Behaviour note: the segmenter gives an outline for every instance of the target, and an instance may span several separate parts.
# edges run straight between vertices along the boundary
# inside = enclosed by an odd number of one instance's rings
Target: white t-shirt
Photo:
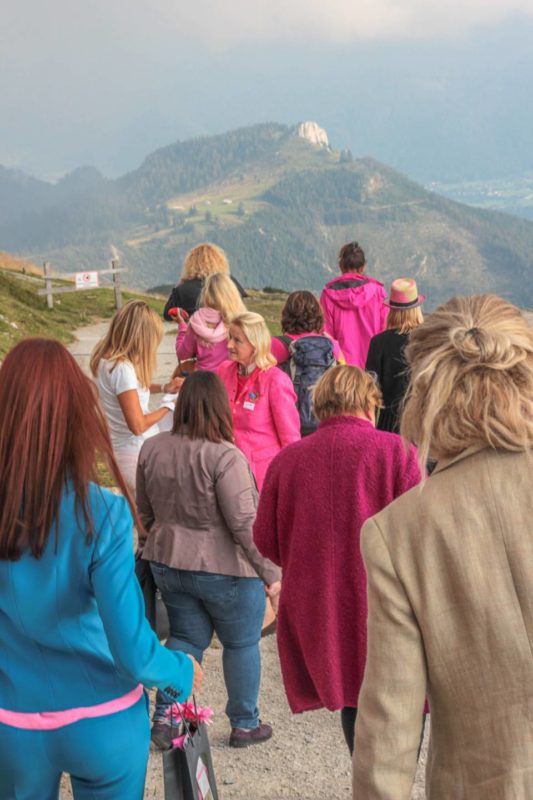
[[[157,423],[138,436],[134,435],[128,427],[117,397],[121,393],[131,390],[136,390],[138,395],[141,408],[144,414],[149,413],[149,405],[150,391],[139,386],[139,382],[131,362],[117,362],[101,359],[99,363],[97,376],[95,380],[99,393],[101,404],[107,418],[114,450],[139,450],[145,440],[160,432]]]

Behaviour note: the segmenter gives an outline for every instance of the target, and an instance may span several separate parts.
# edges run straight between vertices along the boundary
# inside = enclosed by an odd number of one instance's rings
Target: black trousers
[[[350,754],[353,755],[354,747],[355,726],[357,714],[357,708],[349,707],[344,707],[341,711],[341,722],[344,735]],[[423,742],[425,725],[425,713],[423,716],[421,739],[420,740],[417,756],[417,760],[418,760]]]
[[[344,707],[341,711],[341,722],[344,735],[350,754],[353,755],[354,745],[355,726],[357,713],[357,708],[349,707]]]

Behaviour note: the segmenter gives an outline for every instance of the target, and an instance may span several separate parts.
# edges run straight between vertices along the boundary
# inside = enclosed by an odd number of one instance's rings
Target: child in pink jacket
[[[196,369],[213,371],[228,358],[228,327],[232,318],[246,310],[237,289],[230,277],[220,272],[206,278],[200,297],[200,308],[192,315],[188,326],[179,314],[179,330],[176,342],[176,353],[180,361],[196,357]]]
[[[364,252],[356,241],[343,246],[339,253],[339,266],[342,274],[328,282],[323,291],[320,300],[324,314],[324,331],[339,342],[347,363],[364,369],[371,338],[385,329],[388,309],[382,304],[386,297],[386,293],[382,283],[363,274],[366,264]]]

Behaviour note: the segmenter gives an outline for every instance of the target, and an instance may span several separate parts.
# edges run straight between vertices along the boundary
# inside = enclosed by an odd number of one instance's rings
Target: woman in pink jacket
[[[327,283],[320,297],[320,301],[324,314],[324,331],[338,341],[347,363],[364,369],[371,338],[385,329],[388,310],[383,304],[386,294],[382,283],[365,275],[366,260],[364,252],[356,241],[342,246],[338,257],[339,267],[342,274]]]
[[[260,491],[269,464],[284,446],[300,439],[300,420],[296,405],[296,398],[290,377],[275,367],[276,362],[271,353],[271,337],[265,322],[259,314],[247,312],[233,319],[229,329],[228,353],[231,360],[224,363],[216,370],[226,387],[233,418],[235,442],[248,458]]]

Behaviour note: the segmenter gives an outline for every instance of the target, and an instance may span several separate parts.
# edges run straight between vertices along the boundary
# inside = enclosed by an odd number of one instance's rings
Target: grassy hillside
[[[55,338],[65,343],[73,341],[73,331],[98,319],[108,319],[115,313],[114,294],[112,288],[103,288],[95,291],[91,290],[55,295],[53,310],[47,309],[46,297],[37,295],[38,289],[44,286],[41,272],[35,264],[14,257],[5,253],[0,253],[0,359],[17,341],[27,336],[41,336]],[[249,309],[263,315],[273,333],[279,333],[281,309],[286,297],[284,293],[268,293],[252,291],[247,303]],[[157,311],[162,312],[165,296],[127,291],[123,291],[123,301],[136,298],[142,299]],[[67,281],[54,280],[54,285],[69,285]]]
[[[46,298],[37,294],[38,289],[44,287],[44,282],[38,278],[39,270],[35,265],[17,259],[0,252],[0,359],[19,339],[29,336],[39,336],[56,338],[67,344],[73,340],[72,331],[97,319],[110,318],[114,312],[114,294],[112,289],[105,288],[94,291],[84,291],[55,295],[53,310],[46,307]],[[159,311],[161,307],[161,299],[154,296],[125,291],[123,295],[124,300],[140,297]],[[53,281],[58,285],[67,281]]]

